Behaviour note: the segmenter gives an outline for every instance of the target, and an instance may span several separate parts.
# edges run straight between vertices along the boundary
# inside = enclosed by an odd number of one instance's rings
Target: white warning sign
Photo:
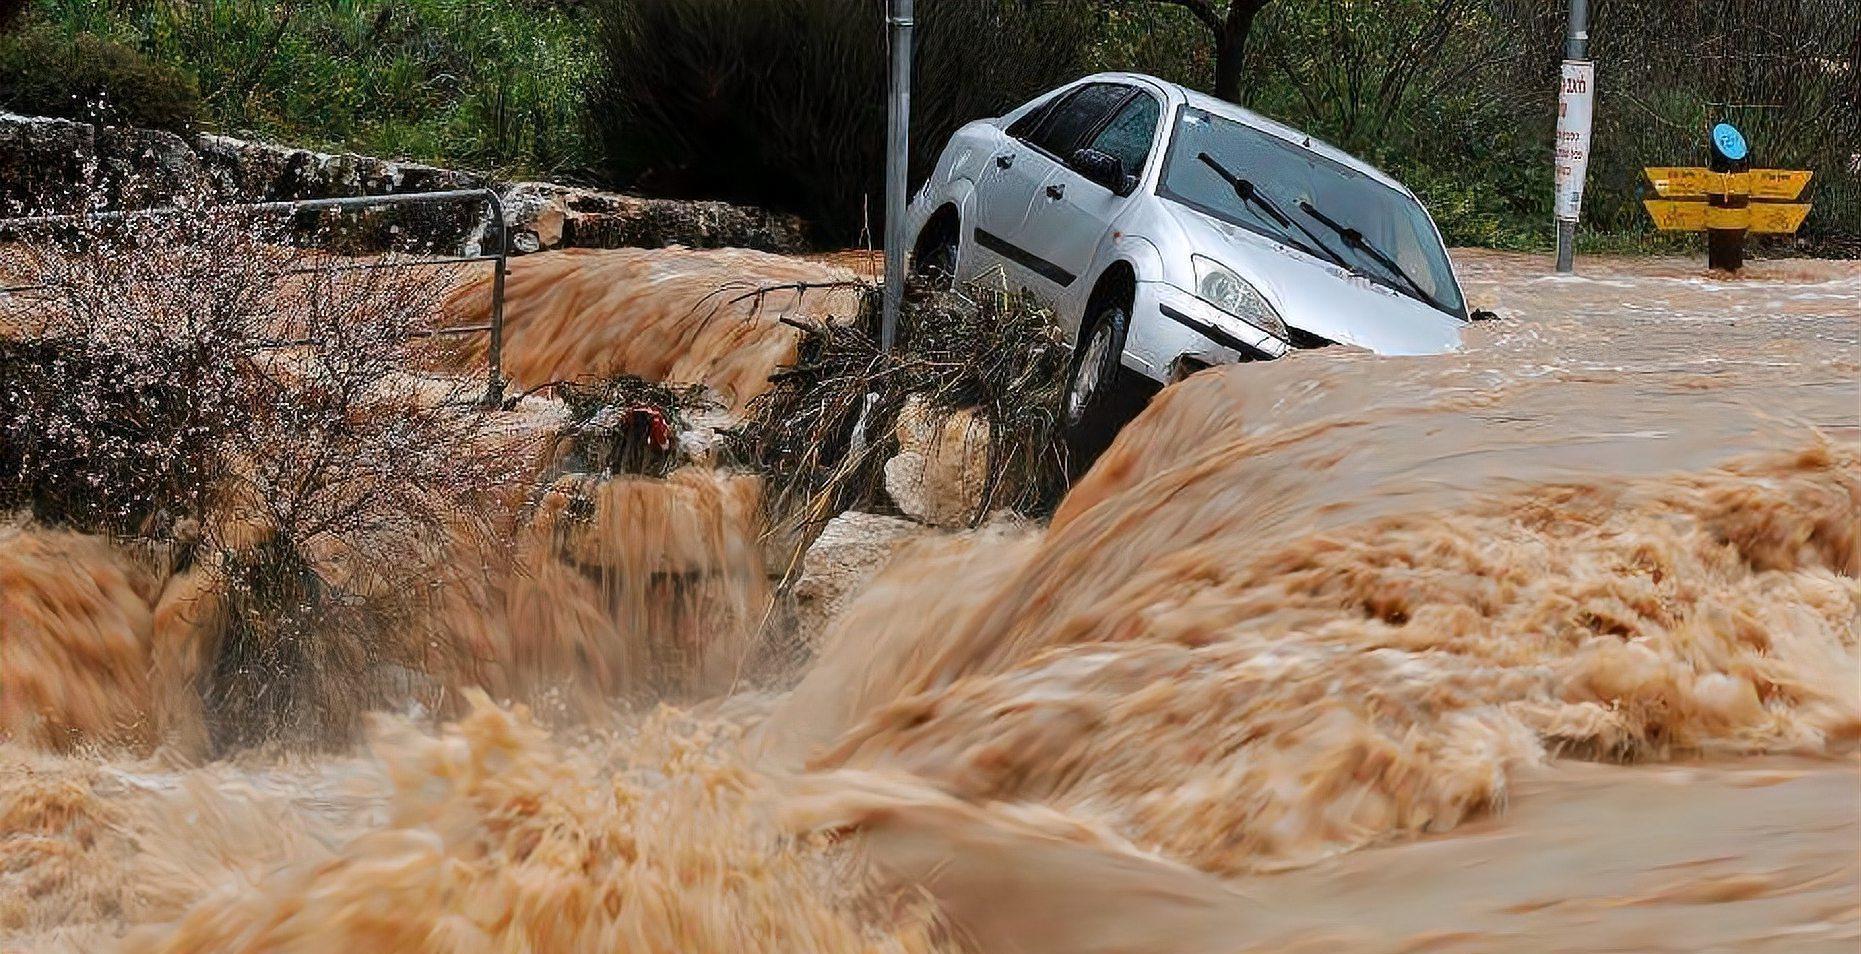
[[[1590,151],[1591,127],[1594,87],[1594,69],[1591,61],[1567,61],[1562,64],[1555,148],[1555,189],[1554,216],[1572,221],[1578,220]]]

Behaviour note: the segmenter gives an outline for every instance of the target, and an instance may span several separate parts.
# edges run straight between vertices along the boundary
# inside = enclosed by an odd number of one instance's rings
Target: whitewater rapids
[[[1201,374],[1165,392],[1071,493],[1048,527],[947,536],[908,549],[830,624],[820,656],[791,691],[731,696],[545,732],[519,711],[474,694],[464,719],[439,728],[402,715],[376,718],[367,747],[340,757],[258,753],[191,768],[109,747],[54,752],[24,736],[0,749],[0,946],[10,950],[247,951],[627,951],[1852,950],[1861,938],[1861,761],[1861,391],[1861,274],[1853,263],[1761,262],[1733,281],[1678,261],[1585,261],[1582,277],[1553,279],[1541,258],[1470,252],[1457,256],[1472,298],[1506,318],[1470,329],[1464,353],[1393,360],[1334,348]],[[65,617],[135,616],[140,580],[110,558],[54,539],[0,553],[0,611],[52,635],[0,643],[0,653],[53,641]],[[32,685],[74,714],[104,696],[124,650],[95,635]],[[83,603],[45,598],[51,554],[91,569]]]

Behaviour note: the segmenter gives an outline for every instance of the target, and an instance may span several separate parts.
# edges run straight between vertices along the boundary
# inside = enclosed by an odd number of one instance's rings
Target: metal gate
[[[487,207],[487,220],[496,233],[496,251],[456,255],[290,269],[283,274],[300,274],[323,271],[426,267],[483,262],[493,263],[491,314],[489,324],[431,330],[420,335],[489,333],[486,388],[482,401],[487,407],[502,403],[506,383],[501,373],[505,281],[508,255],[508,228],[501,199],[493,188],[476,189],[223,205],[216,208],[260,214],[288,214],[326,209],[353,209],[397,205],[442,203],[477,198]],[[17,230],[84,221],[107,221],[180,214],[193,210],[166,207],[151,209],[25,217],[0,219],[0,235]],[[0,294],[15,294],[52,287],[44,284],[0,286]],[[288,347],[300,342],[280,342],[277,346]]]

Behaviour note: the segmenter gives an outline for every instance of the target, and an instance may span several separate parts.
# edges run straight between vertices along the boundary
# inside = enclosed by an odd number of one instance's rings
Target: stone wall
[[[479,174],[351,154],[330,154],[209,134],[186,137],[160,130],[102,127],[67,120],[29,117],[0,112],[0,218],[71,211],[99,201],[112,209],[168,206],[185,196],[206,195],[236,203],[496,188],[503,200],[513,255],[548,248],[686,245],[694,247],[743,247],[794,252],[805,244],[799,219],[726,203],[650,199],[542,183],[499,183]],[[498,232],[481,200],[463,200],[442,205],[384,207],[364,214],[348,213],[339,234],[346,249],[375,250],[391,246],[473,251],[493,248]],[[300,231],[319,224],[315,217],[300,217]]]

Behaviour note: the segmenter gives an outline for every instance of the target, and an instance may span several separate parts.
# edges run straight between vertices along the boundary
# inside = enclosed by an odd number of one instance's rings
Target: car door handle
[[[1014,154],[1002,154],[995,157],[995,164],[1002,169],[1007,169],[1012,166],[1015,158]]]
[[[1057,200],[1062,199],[1065,193],[1065,188],[1064,184],[1053,184],[1047,186],[1045,190],[1046,194],[1050,199]]]

